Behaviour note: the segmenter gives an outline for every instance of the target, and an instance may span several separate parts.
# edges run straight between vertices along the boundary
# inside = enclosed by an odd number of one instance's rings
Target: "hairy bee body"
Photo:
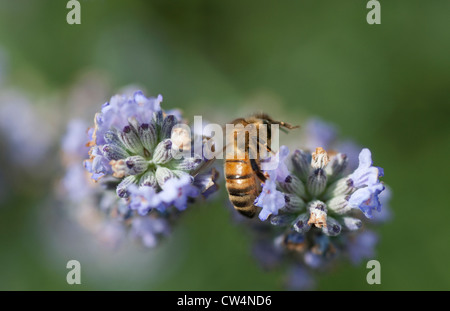
[[[237,150],[237,154],[243,154],[243,157],[226,157],[224,165],[224,172],[226,183],[226,188],[229,194],[229,198],[235,209],[245,216],[250,217],[254,217],[259,208],[253,204],[255,200],[261,192],[261,183],[266,179],[260,168],[260,156],[261,148],[265,148],[270,151],[271,130],[270,124],[278,124],[289,129],[296,128],[283,122],[274,121],[268,116],[264,114],[257,114],[245,119],[241,118],[237,119],[231,123],[235,125],[240,124],[244,127],[251,124],[256,130],[257,141],[252,144],[247,131],[245,134],[245,144],[238,147],[238,128],[230,133],[227,141],[232,141],[235,149],[244,148],[244,150]],[[259,140],[260,126],[264,124],[268,125],[267,130],[267,136],[265,141]],[[251,157],[250,154],[257,155]]]
[[[251,167],[250,160],[245,158],[244,160],[225,160],[225,168],[226,188],[229,194],[229,198],[235,209],[239,211],[242,214],[248,217],[253,217],[257,211],[257,207],[253,205],[255,200],[261,191],[260,182]]]

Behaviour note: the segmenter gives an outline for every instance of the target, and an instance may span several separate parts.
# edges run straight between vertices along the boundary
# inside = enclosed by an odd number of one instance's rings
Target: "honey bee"
[[[283,122],[274,120],[266,114],[261,113],[255,114],[247,118],[238,118],[230,123],[234,125],[242,124],[242,127],[236,128],[228,134],[227,141],[234,145],[234,149],[245,156],[241,157],[232,157],[226,156],[224,164],[224,172],[226,183],[226,188],[228,192],[229,198],[235,209],[245,216],[250,218],[254,217],[258,209],[254,204],[254,202],[261,192],[261,182],[265,182],[266,178],[260,167],[260,155],[263,148],[272,153],[271,146],[271,125],[277,124],[283,128],[291,130],[299,127]],[[247,130],[245,133],[245,144],[238,143],[238,137],[240,129],[245,127],[248,129],[248,125],[253,126],[256,130],[256,143],[251,143],[251,139]],[[267,125],[266,141],[260,139],[261,125]],[[257,156],[249,156],[253,154]]]

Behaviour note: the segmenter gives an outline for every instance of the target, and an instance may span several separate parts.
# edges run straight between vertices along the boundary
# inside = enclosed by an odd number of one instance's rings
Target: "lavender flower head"
[[[121,222],[131,236],[140,239],[143,245],[150,247],[157,245],[160,238],[169,234],[170,226],[180,213],[187,208],[188,204],[202,197],[206,197],[217,189],[215,182],[217,175],[213,169],[206,173],[201,170],[204,161],[202,157],[193,153],[191,149],[190,133],[178,126],[182,121],[179,111],[165,112],[161,109],[162,96],[147,98],[139,91],[130,96],[116,95],[103,105],[101,111],[95,115],[95,127],[84,131],[85,145],[80,144],[81,131],[82,125],[78,122],[71,123],[69,130],[62,143],[65,151],[73,156],[84,154],[84,174],[80,172],[81,162],[69,165],[63,183],[68,193],[78,193],[74,197],[89,194],[100,211],[116,222]]]
[[[286,164],[281,162],[276,170],[269,171],[269,178],[263,186],[261,195],[256,199],[256,205],[263,208],[258,217],[262,220],[268,219],[275,224],[302,211],[306,212],[302,219],[306,216],[308,221],[304,223],[300,218],[293,229],[302,233],[308,231],[312,225],[323,230],[326,235],[338,235],[343,226],[354,229],[359,226],[357,221],[347,218],[348,215],[354,216],[356,208],[362,211],[367,218],[372,218],[373,211],[381,212],[380,194],[386,187],[378,180],[384,174],[382,169],[372,165],[371,152],[366,148],[362,150],[359,156],[359,166],[352,174],[343,176],[342,173],[347,165],[346,155],[338,153],[330,158],[324,148],[318,147],[312,155],[297,149],[292,156],[293,171],[280,180],[275,178],[278,170],[285,170]],[[283,146],[280,153],[288,148]],[[339,223],[333,218],[339,218]]]
[[[176,116],[164,113],[160,106],[162,95],[155,98],[147,98],[140,92],[136,92],[132,97],[118,96],[113,97],[110,102],[104,104],[100,113],[96,114],[94,127],[90,144],[90,159],[85,161],[85,167],[92,174],[92,178],[97,181],[104,177],[113,177],[117,182],[116,192],[119,197],[127,199],[130,208],[143,215],[154,209],[162,212],[171,207],[175,207],[179,210],[184,210],[189,200],[198,197],[208,189],[198,187],[192,174],[204,163],[201,154],[193,154],[189,157],[177,158],[178,140],[183,139],[189,141],[186,145],[190,148],[190,138],[189,133],[181,133],[173,130],[180,121]]]
[[[378,223],[383,219],[387,219],[386,213],[382,213],[382,202],[386,203],[388,196],[384,197],[385,186],[379,179],[384,176],[383,169],[373,165],[370,149],[364,148],[359,153],[356,169],[349,171],[349,160],[346,154],[316,146],[314,152],[298,149],[291,153],[286,146],[282,146],[277,154],[278,164],[276,169],[265,170],[266,163],[262,160],[262,168],[268,177],[262,186],[262,192],[255,201],[255,205],[260,207],[258,230],[256,236],[255,253],[262,262],[263,266],[267,266],[267,258],[271,258],[270,264],[285,262],[291,263],[295,272],[289,276],[287,284],[296,289],[309,288],[312,282],[304,282],[311,279],[310,271],[322,270],[334,263],[338,257],[346,257],[356,264],[367,258],[374,256],[374,251],[378,238],[375,233],[366,229],[372,224]],[[334,133],[326,133],[334,127],[320,127],[320,131],[311,134],[313,141],[322,141],[330,146],[335,138]],[[295,275],[301,275],[305,280],[295,280]]]

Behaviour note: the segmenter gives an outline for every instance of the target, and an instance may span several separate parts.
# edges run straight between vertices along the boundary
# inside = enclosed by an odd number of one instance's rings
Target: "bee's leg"
[[[198,166],[195,170],[190,173],[191,176],[195,177],[200,173],[207,170],[213,163],[216,159],[215,156],[214,158],[209,160],[205,161]]]
[[[255,159],[250,159],[251,166],[253,170],[257,176],[260,180],[261,182],[265,182],[266,180],[267,179],[265,174],[263,173]]]
[[[288,129],[290,130],[295,129],[301,127],[298,125],[295,126],[285,122],[280,121],[276,122],[283,127]]]
[[[260,138],[258,138],[257,143],[258,149],[258,154],[260,154],[262,150],[266,150],[274,155],[275,155],[275,153],[268,144],[267,142]]]
[[[266,151],[272,152],[270,153],[275,154],[272,150],[268,145],[263,146],[266,147],[264,148],[268,150]]]

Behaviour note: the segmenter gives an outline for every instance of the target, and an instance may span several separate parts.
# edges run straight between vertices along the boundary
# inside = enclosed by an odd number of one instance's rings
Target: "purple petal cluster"
[[[370,150],[365,148],[361,152],[359,156],[359,166],[350,176],[354,187],[358,189],[353,193],[349,199],[349,205],[354,208],[360,208],[367,218],[372,218],[372,211],[375,210],[381,213],[381,204],[379,198],[380,193],[385,189],[384,185],[378,180],[385,175],[383,169],[373,166],[371,153]]]
[[[130,98],[124,95],[116,95],[111,98],[110,101],[102,105],[101,112],[96,114],[95,119],[96,126],[95,137],[95,144],[100,145],[104,145],[105,143],[104,134],[112,128],[116,128],[121,129],[129,124],[129,118],[136,118],[141,124],[147,122],[152,119],[154,113],[162,110],[160,105],[163,99],[160,94],[156,98],[152,97],[148,98],[140,91],[136,91]]]
[[[276,171],[270,171],[269,174],[270,178],[264,183],[261,194],[258,197],[255,202],[256,206],[262,207],[261,211],[259,214],[259,218],[264,221],[271,215],[278,215],[278,210],[285,206],[285,199],[283,193],[277,190],[276,177]]]

